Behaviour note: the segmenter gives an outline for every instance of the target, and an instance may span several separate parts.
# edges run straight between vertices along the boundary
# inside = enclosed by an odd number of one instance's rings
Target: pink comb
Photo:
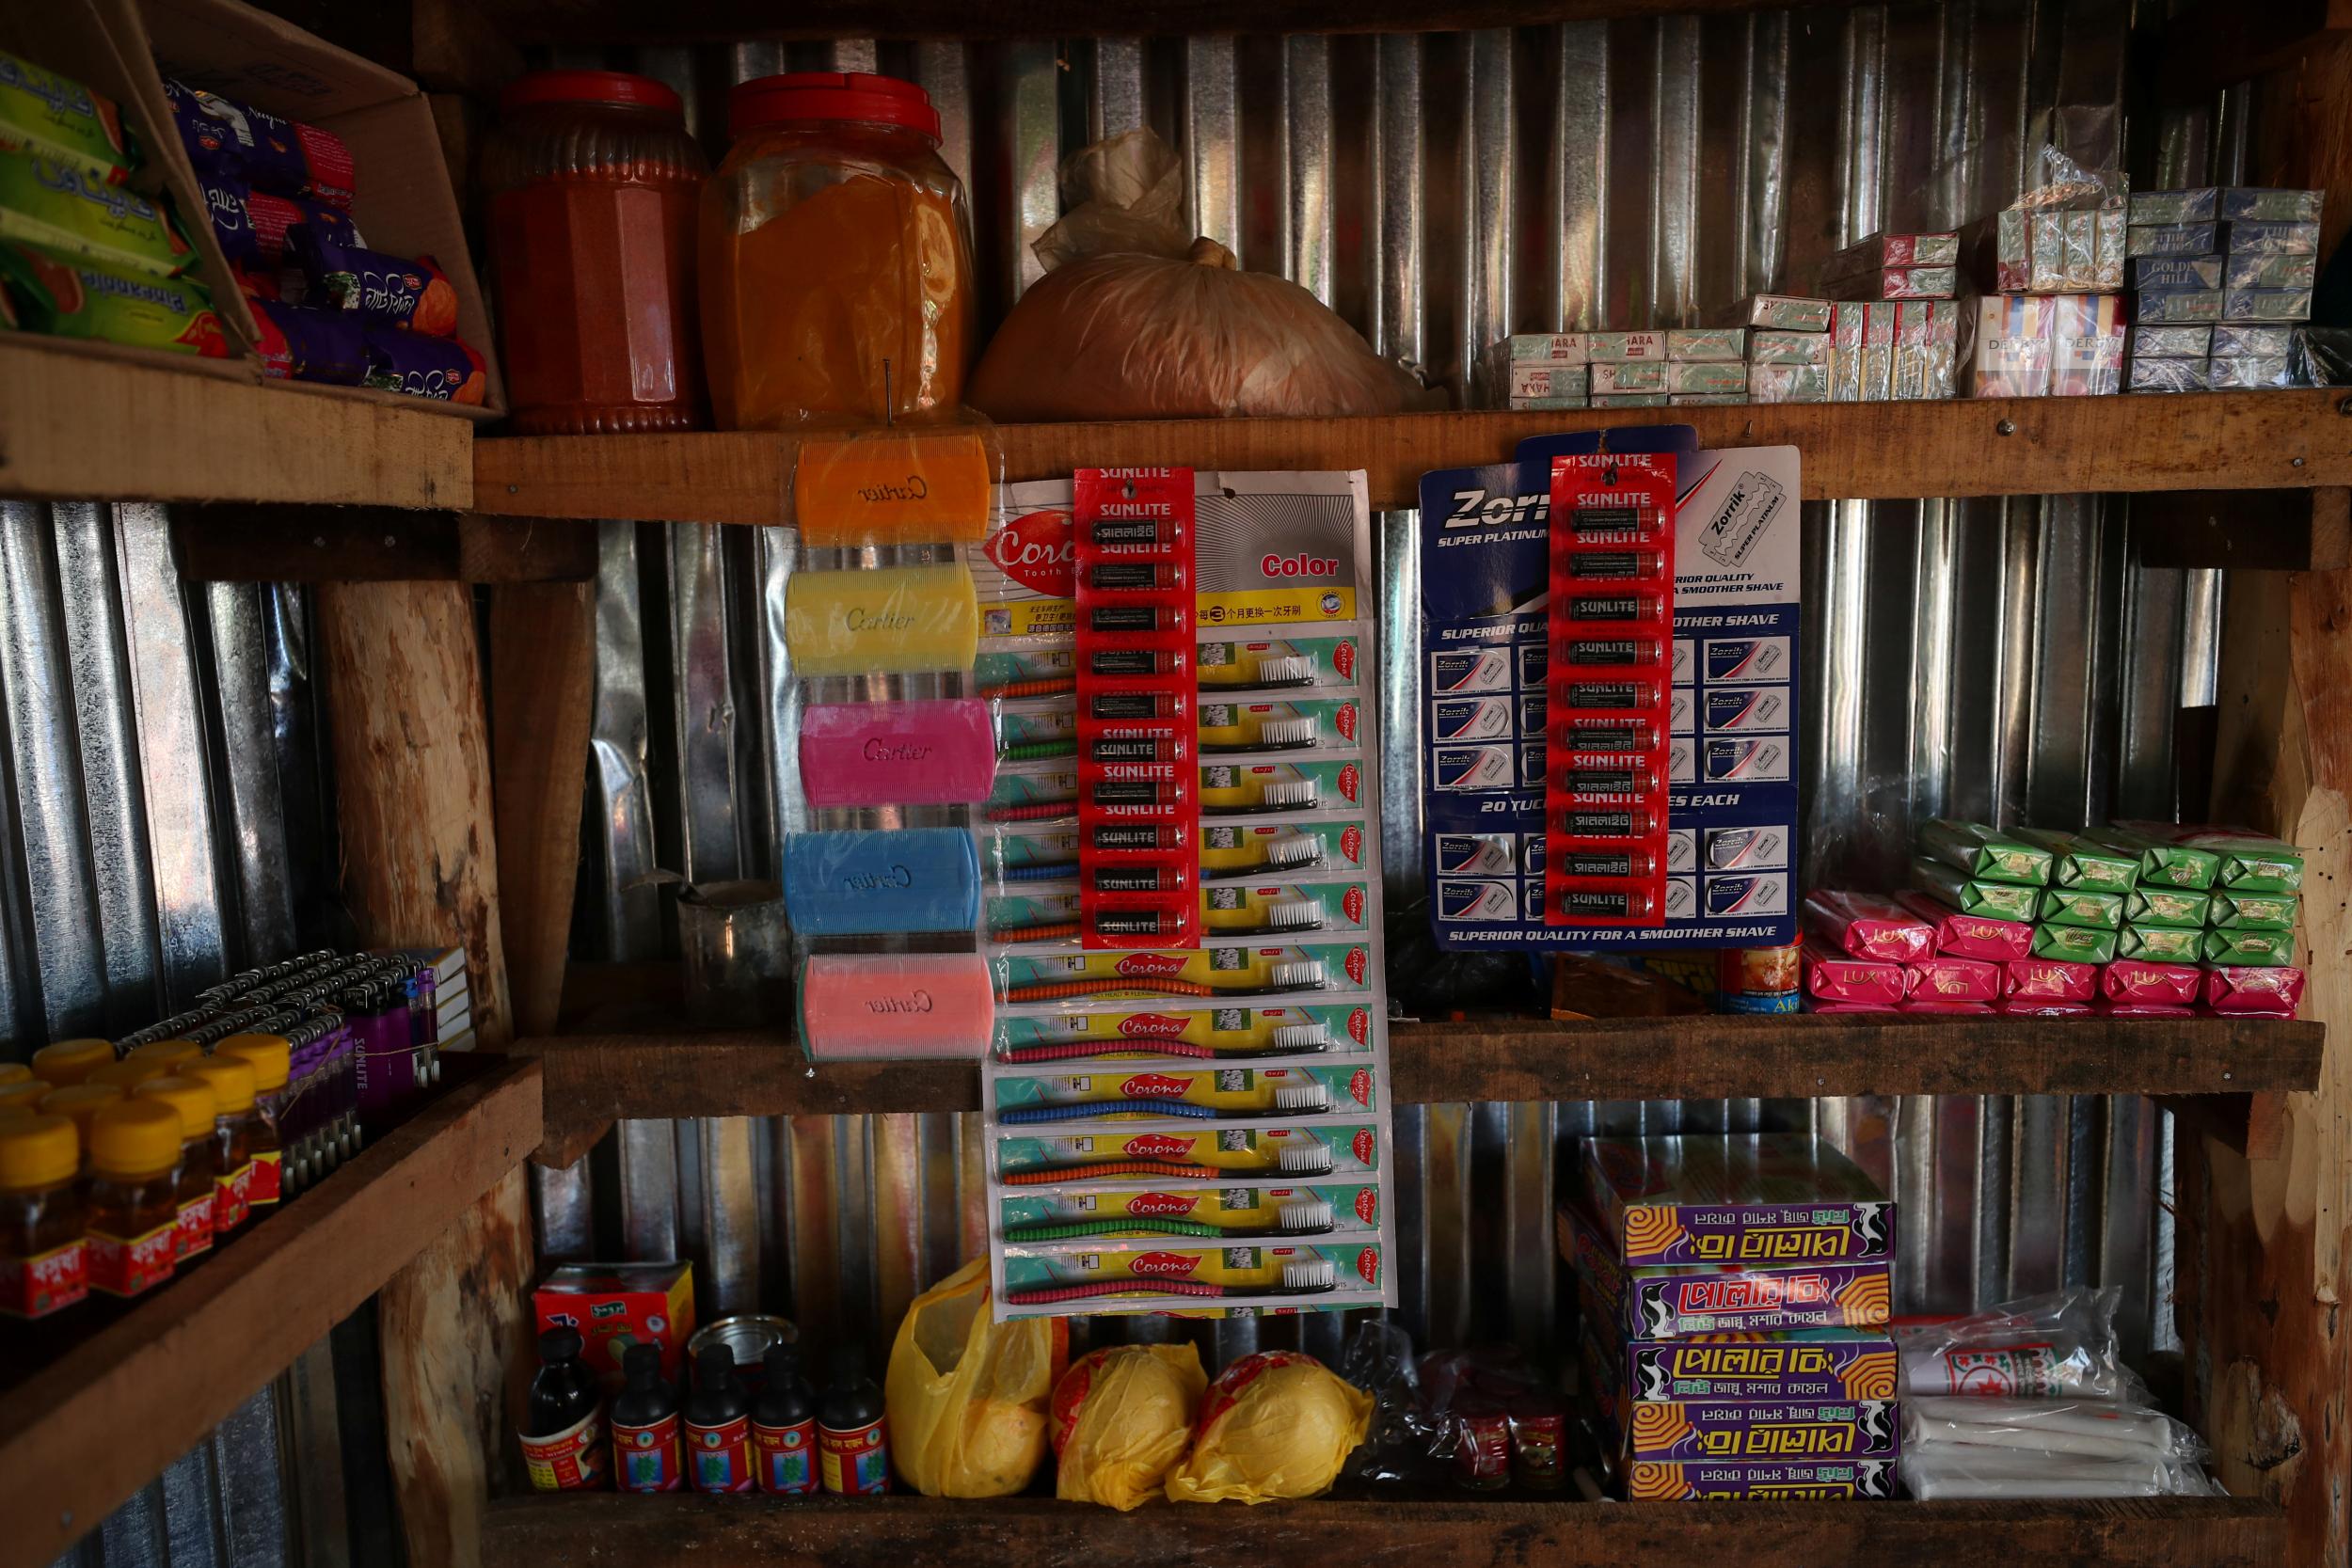
[[[973,699],[931,699],[888,703],[814,705],[803,711],[799,748],[803,788],[812,808],[973,803],[986,800],[995,778],[995,747],[987,705]]]

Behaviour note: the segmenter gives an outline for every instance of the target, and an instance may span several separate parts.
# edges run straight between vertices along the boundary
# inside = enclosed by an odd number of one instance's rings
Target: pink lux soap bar
[[[996,750],[986,705],[975,699],[927,699],[903,702],[813,705],[803,711],[798,749],[803,785],[810,806],[817,808],[972,803],[986,800],[993,784]]]

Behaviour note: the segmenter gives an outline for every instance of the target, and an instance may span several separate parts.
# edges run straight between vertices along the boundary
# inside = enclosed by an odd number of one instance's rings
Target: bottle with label
[[[215,1056],[182,1063],[177,1070],[212,1087],[215,1113],[213,1144],[215,1172],[213,1234],[216,1241],[225,1240],[250,1216],[249,1196],[252,1164],[249,1131],[258,1119],[254,1113],[255,1074],[249,1065],[235,1058]]]
[[[723,1343],[706,1346],[695,1363],[694,1390],[687,1401],[684,1413],[685,1442],[694,1490],[707,1493],[734,1493],[753,1490],[755,1483],[752,1471],[750,1403],[737,1377],[732,1351]]]
[[[622,1354],[626,1385],[611,1407],[616,1488],[625,1492],[654,1493],[680,1490],[684,1484],[678,1400],[662,1373],[660,1348],[653,1343],[630,1345]]]
[[[889,1491],[889,1469],[882,1391],[865,1374],[863,1354],[853,1345],[835,1352],[830,1383],[818,1411],[819,1474],[825,1493],[849,1496],[882,1496]]]
[[[814,1394],[801,1373],[798,1346],[781,1342],[769,1348],[764,1359],[764,1386],[752,1407],[752,1431],[759,1491],[772,1495],[808,1496],[820,1490],[817,1468],[817,1407]]]
[[[213,1090],[200,1080],[174,1073],[150,1080],[135,1088],[132,1098],[156,1101],[170,1106],[180,1116],[183,1140],[178,1184],[174,1263],[183,1267],[210,1251],[213,1245],[216,1161],[213,1137],[216,1121]]]
[[[0,1123],[0,1318],[40,1319],[81,1301],[87,1293],[84,1205],[77,1192],[81,1145],[73,1122],[60,1115],[31,1115]]]
[[[558,1327],[543,1332],[538,1338],[542,1365],[530,1386],[526,1424],[519,1441],[533,1489],[550,1491],[602,1489],[607,1483],[608,1450],[605,1445],[602,1393],[596,1376],[580,1363],[583,1341],[577,1328]]]
[[[87,1214],[87,1268],[91,1289],[128,1298],[172,1277],[182,1139],[181,1116],[172,1106],[150,1098],[135,1097],[100,1109],[92,1118]]]
[[[285,1106],[291,1054],[290,1043],[281,1037],[247,1034],[231,1037],[215,1048],[215,1059],[243,1060],[254,1070],[254,1110],[246,1131],[252,1164],[247,1178],[246,1201],[249,1210],[263,1210],[275,1206],[281,1196],[283,1149],[280,1124]]]

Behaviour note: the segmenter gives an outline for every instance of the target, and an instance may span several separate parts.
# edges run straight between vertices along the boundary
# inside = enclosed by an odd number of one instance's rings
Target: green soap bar
[[[2247,928],[2209,929],[2203,937],[2202,957],[2206,962],[2227,965],[2268,966],[2287,965],[2294,961],[2295,937],[2292,931]]]
[[[2212,895],[2211,924],[2217,929],[2263,929],[2291,932],[2295,927],[2300,897],[2293,893],[2261,893],[2231,888]]]
[[[2044,924],[2036,926],[2031,950],[2033,957],[2079,962],[2100,963],[2111,961],[2117,957],[2118,932],[2077,926]]]
[[[2204,935],[2202,929],[2143,924],[2127,924],[2118,936],[2117,958],[2166,962],[2193,963],[2199,960]]]
[[[2053,857],[2048,850],[1982,824],[1939,819],[1930,819],[1918,831],[1918,848],[1921,855],[1952,866],[1972,877],[2040,888],[2049,882]]]
[[[0,149],[37,151],[82,166],[106,182],[120,183],[140,160],[116,103],[72,79],[0,50]]]
[[[2136,924],[2201,929],[2208,923],[2211,895],[2143,884],[2124,897],[2124,920]]]
[[[1914,860],[1911,866],[1913,884],[1952,908],[1967,914],[2020,922],[2031,922],[2040,892],[2035,888],[1965,876],[1948,864],[1922,858]]]
[[[2082,888],[2053,888],[2042,891],[2038,914],[2042,922],[2108,931],[2119,930],[2123,924],[2123,895],[2096,892]]]
[[[2229,832],[2192,833],[2185,842],[2194,847],[2213,852],[2219,858],[2215,885],[2230,889],[2255,892],[2289,893],[2300,891],[2304,868],[2303,851],[2295,847],[2277,840]]]
[[[0,237],[170,277],[194,265],[198,256],[168,211],[143,196],[103,180],[79,164],[31,151],[0,152]]]
[[[227,356],[227,341],[206,288],[194,278],[170,278],[16,243],[0,242],[0,296],[23,330],[65,338],[99,341],[215,357]]]
[[[2016,830],[2014,837],[2052,852],[2053,858],[2051,882],[2056,887],[2080,887],[2096,891],[2120,894],[2132,891],[2140,870],[2137,857],[2108,848],[2078,833],[2031,828]]]
[[[2139,862],[2139,887],[2153,885],[2201,891],[2212,888],[2220,858],[2208,851],[2185,846],[2122,824],[2112,824],[2093,831],[2090,835],[2107,847],[2137,855]]]

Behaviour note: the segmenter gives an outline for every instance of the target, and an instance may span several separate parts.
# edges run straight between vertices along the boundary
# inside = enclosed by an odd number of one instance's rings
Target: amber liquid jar
[[[88,1275],[91,1288],[119,1297],[134,1297],[172,1277],[183,1136],[180,1115],[172,1106],[151,1099],[135,1098],[101,1110],[92,1117],[90,1171],[87,1200]]]
[[[0,1318],[39,1319],[75,1304],[87,1294],[84,1206],[77,1190],[80,1143],[72,1121],[57,1116],[31,1116],[0,1126]]]

